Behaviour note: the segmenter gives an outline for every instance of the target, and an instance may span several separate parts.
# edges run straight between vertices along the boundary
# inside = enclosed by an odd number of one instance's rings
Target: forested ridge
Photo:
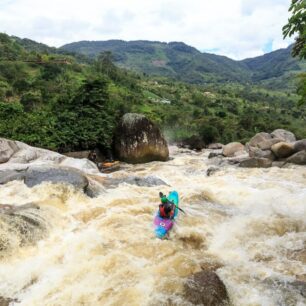
[[[299,96],[295,94],[295,79],[290,75],[290,86],[279,89],[272,89],[270,77],[266,84],[239,79],[217,79],[215,73],[205,75],[208,81],[191,83],[171,75],[151,75],[141,72],[135,72],[116,66],[116,55],[106,51],[95,57],[89,57],[50,47],[31,41],[0,34],[0,136],[22,141],[32,145],[63,152],[99,147],[103,150],[112,147],[113,132],[119,119],[124,113],[131,112],[143,113],[161,126],[169,141],[178,141],[193,136],[198,137],[206,143],[215,142],[246,141],[255,133],[261,131],[271,131],[277,128],[284,128],[292,131],[300,138],[306,138],[306,113],[305,106],[298,106]],[[244,71],[244,66],[265,67],[262,63],[266,58],[257,58],[258,63],[247,60],[240,63],[237,69]],[[226,71],[231,71],[227,63],[233,63],[224,57],[224,62],[218,65],[222,77],[222,66],[226,77]],[[185,44],[176,44],[175,48],[185,48]],[[189,46],[191,53],[196,52]],[[235,74],[235,69],[228,74]]]

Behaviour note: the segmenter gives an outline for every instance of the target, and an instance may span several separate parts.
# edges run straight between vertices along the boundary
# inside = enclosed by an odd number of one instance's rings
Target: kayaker
[[[167,197],[161,192],[158,194],[160,195],[161,203],[159,206],[159,213],[160,217],[164,218],[171,219],[174,217],[175,207],[174,203],[173,203],[167,199]]]

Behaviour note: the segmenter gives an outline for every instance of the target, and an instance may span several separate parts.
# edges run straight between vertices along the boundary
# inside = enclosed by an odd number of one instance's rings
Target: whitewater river
[[[34,243],[19,247],[22,243],[14,228],[18,222],[13,226],[1,221],[0,226],[0,296],[16,299],[10,305],[74,305],[190,305],[182,296],[184,283],[189,276],[204,269],[215,267],[217,273],[227,288],[232,305],[306,305],[305,297],[296,289],[287,285],[296,281],[306,281],[306,167],[299,166],[289,169],[245,169],[228,166],[208,177],[205,172],[209,166],[206,153],[192,153],[175,150],[172,154],[173,159],[166,163],[156,162],[143,165],[127,166],[122,170],[111,175],[116,178],[132,175],[143,176],[153,175],[167,182],[168,186],[141,187],[124,183],[113,189],[106,189],[102,195],[93,199],[66,186],[45,184],[29,189],[21,182],[12,182],[0,187],[0,202],[19,205],[31,202],[37,202],[42,209],[25,211],[23,218],[35,219],[39,229],[26,238]],[[155,239],[152,222],[159,203],[158,191],[166,193],[172,190],[179,191],[181,207],[188,213],[179,215],[179,219],[168,240]]]

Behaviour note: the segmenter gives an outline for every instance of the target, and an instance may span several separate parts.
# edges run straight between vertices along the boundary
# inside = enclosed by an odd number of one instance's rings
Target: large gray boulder
[[[8,161],[11,157],[18,149],[14,141],[9,140],[2,138],[0,138],[0,163],[4,163]]]
[[[295,136],[292,132],[282,129],[275,129],[271,134],[272,137],[274,138],[278,138],[285,142],[291,143],[296,141],[296,137]]]
[[[74,186],[77,189],[85,191],[88,185],[88,181],[85,175],[81,172],[75,169],[70,168],[58,167],[30,167],[26,172],[25,179],[25,183],[28,187],[32,187],[40,184],[44,182],[69,184]]]
[[[281,139],[277,138],[273,138],[271,139],[265,140],[261,142],[258,143],[257,146],[259,148],[262,150],[270,150],[272,146],[273,145],[277,143],[282,141]]]
[[[301,139],[303,140],[296,141],[294,144],[294,151],[297,152],[301,151],[306,150],[306,139]]]
[[[234,154],[236,153],[241,152],[244,152],[245,148],[246,147],[242,144],[238,142],[233,142],[224,146],[223,149],[222,154],[226,157],[231,157],[238,156]]]
[[[116,154],[120,160],[130,163],[144,163],[152,161],[166,161],[169,157],[169,152],[167,143],[158,127],[154,123],[147,119],[144,115],[132,113],[128,113],[123,116],[117,128],[115,135],[115,150]]]
[[[272,137],[269,133],[261,132],[262,133],[258,133],[253,137],[251,138],[249,142],[249,146],[255,147],[260,143],[264,141],[266,141],[272,139]]]
[[[5,184],[11,181],[16,180],[23,180],[25,184],[29,187],[33,187],[40,184],[45,182],[56,183],[60,183],[69,184],[73,186],[77,189],[82,191],[87,192],[88,180],[84,173],[76,169],[67,167],[53,166],[32,166],[20,171],[10,170],[6,170],[0,171],[0,184]]]
[[[281,158],[285,158],[293,154],[294,152],[294,146],[292,143],[280,142],[275,144],[271,147],[272,152],[277,156],[275,157]]]
[[[300,165],[306,165],[306,150],[298,152],[291,156],[287,159],[287,162]]]
[[[239,164],[240,167],[251,168],[267,168],[272,166],[272,160],[265,158],[253,158],[255,157],[251,158],[241,161]]]
[[[227,291],[225,285],[215,272],[209,271],[203,271],[195,274],[189,278],[186,282],[184,286],[184,295],[185,299],[195,305],[218,306],[224,305],[229,305],[229,299]]]

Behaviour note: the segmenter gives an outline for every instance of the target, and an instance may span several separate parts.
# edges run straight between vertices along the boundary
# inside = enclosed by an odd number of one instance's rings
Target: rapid
[[[166,182],[167,186],[142,187],[123,183],[114,188],[107,188],[99,197],[91,198],[69,186],[46,183],[30,188],[20,181],[14,181],[0,186],[0,203],[21,205],[30,202],[37,203],[41,209],[28,211],[12,224],[7,223],[0,219],[0,296],[12,298],[10,305],[48,306],[63,305],[191,305],[183,296],[184,283],[188,277],[202,269],[213,267],[227,288],[231,303],[236,306],[245,305],[306,305],[306,299],[297,288],[287,285],[299,281],[306,281],[306,166],[294,166],[287,168],[250,169],[225,166],[209,177],[206,172],[210,165],[206,152],[197,153],[172,148],[172,159],[167,162],[155,162],[138,165],[127,165],[121,170],[108,175],[114,178],[126,177],[130,175],[145,176],[155,176]],[[158,191],[166,193],[176,189],[180,196],[180,207],[186,211],[186,215],[181,213],[168,241],[155,238],[153,227],[153,219],[159,204]],[[36,220],[36,230],[24,241],[14,229],[16,225],[20,227],[27,216]]]

